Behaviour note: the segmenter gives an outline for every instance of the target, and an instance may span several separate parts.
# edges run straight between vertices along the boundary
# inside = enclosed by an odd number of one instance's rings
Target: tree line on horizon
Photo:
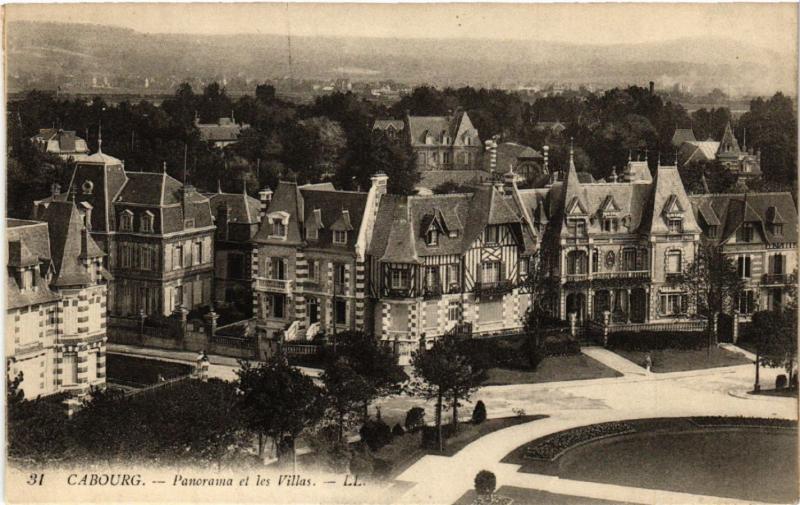
[[[647,159],[653,170],[658,161],[671,164],[676,155],[671,139],[675,128],[693,128],[698,139],[718,138],[730,120],[739,139],[746,128],[748,146],[761,150],[763,178],[753,189],[779,189],[796,187],[797,118],[792,100],[782,94],[751,100],[750,111],[735,120],[727,108],[702,109],[689,113],[682,106],[640,87],[616,88],[602,93],[541,97],[529,104],[519,94],[495,89],[417,87],[389,108],[348,93],[338,93],[317,97],[312,104],[300,105],[279,98],[270,84],[257,85],[254,94],[233,99],[219,83],[211,83],[198,93],[186,82],[158,106],[147,100],[109,104],[102,99],[66,99],[36,90],[8,104],[8,191],[7,216],[30,218],[32,199],[48,196],[53,181],[66,185],[73,170],[69,163],[37,151],[29,140],[42,128],[64,128],[86,138],[91,150],[96,151],[101,130],[103,151],[125,161],[127,170],[160,171],[165,164],[169,174],[207,191],[241,192],[245,185],[252,195],[265,186],[275,187],[278,180],[294,180],[302,184],[330,178],[339,189],[367,189],[370,176],[381,169],[389,175],[389,192],[411,194],[420,177],[409,149],[370,132],[375,118],[401,118],[405,115],[446,115],[458,110],[466,110],[483,141],[495,136],[539,149],[545,144],[550,146],[550,169],[565,170],[573,144],[576,167],[599,179],[621,170],[629,158]],[[250,125],[237,143],[222,149],[212,148],[202,141],[194,124],[195,118],[207,123],[227,116]],[[686,167],[682,172],[688,187],[700,192],[698,173],[715,182],[725,170],[711,162],[701,167]],[[536,126],[538,122],[559,120],[567,129],[559,135]],[[732,189],[727,178],[711,189],[717,193]]]

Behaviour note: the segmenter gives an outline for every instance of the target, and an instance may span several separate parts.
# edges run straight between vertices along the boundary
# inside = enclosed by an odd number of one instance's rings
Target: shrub
[[[420,407],[414,407],[407,411],[405,421],[405,429],[410,432],[416,431],[425,425],[425,410]]]
[[[406,433],[405,432],[404,428],[398,423],[396,423],[393,428],[392,431],[392,435],[395,436],[402,436]]]
[[[492,472],[485,470],[481,470],[475,477],[474,482],[475,490],[478,495],[489,495],[493,494],[496,488],[496,476]]]
[[[608,335],[608,348],[630,351],[639,351],[644,352],[653,350],[670,349],[680,349],[684,350],[705,348],[709,342],[706,332],[681,332],[659,331],[645,331],[641,332],[615,332]]]
[[[374,472],[374,459],[368,451],[359,451],[353,453],[349,463],[349,470],[351,474],[369,475]]]
[[[422,447],[426,449],[439,451],[439,440],[438,431],[435,426],[424,426],[422,430]],[[446,441],[453,433],[453,429],[452,425],[448,424],[442,426],[442,436],[443,442],[442,446],[446,447]]]
[[[392,438],[392,432],[388,425],[383,420],[368,420],[361,428],[359,431],[362,441],[365,442],[372,451],[376,451],[391,442]]]
[[[521,417],[525,416],[527,414],[526,413],[525,409],[519,408],[516,408],[512,409],[512,411],[516,416]]]
[[[487,416],[486,408],[484,403],[480,399],[476,404],[472,414],[472,420],[474,424],[481,424],[486,420]]]
[[[787,385],[787,376],[783,374],[781,374],[776,377],[775,388],[778,389],[782,389],[786,387]]]

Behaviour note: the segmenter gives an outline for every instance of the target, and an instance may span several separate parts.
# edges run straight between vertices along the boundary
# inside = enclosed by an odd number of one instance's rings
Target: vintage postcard
[[[797,273],[798,269],[797,141],[798,9],[795,4],[168,3],[5,4],[3,7],[5,256],[5,500],[9,503],[243,503],[644,505],[798,503]]]

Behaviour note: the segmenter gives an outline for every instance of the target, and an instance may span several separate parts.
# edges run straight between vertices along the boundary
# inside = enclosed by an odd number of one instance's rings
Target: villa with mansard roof
[[[711,139],[700,141],[695,139],[692,129],[676,129],[672,141],[678,151],[678,159],[681,166],[691,163],[717,160],[721,163],[730,171],[743,179],[761,176],[760,160],[760,151],[754,152],[752,148],[748,150],[744,139],[741,147],[732,130],[730,122],[728,122],[719,141]]]
[[[185,310],[207,305],[212,301],[214,226],[209,199],[190,185],[185,185],[167,174],[165,170],[154,172],[125,171],[123,161],[102,152],[102,138],[100,138],[98,152],[77,161],[67,192],[63,193],[56,187],[50,197],[34,202],[34,218],[44,214],[51,204],[72,199],[85,215],[89,232],[105,256],[105,266],[115,277],[109,288],[109,311],[113,316],[136,317],[141,313],[167,315],[179,308]]]

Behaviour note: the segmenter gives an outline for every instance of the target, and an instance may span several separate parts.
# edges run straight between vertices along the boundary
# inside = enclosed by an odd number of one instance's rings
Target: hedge
[[[680,349],[685,350],[706,348],[710,343],[706,332],[680,332],[658,331],[644,331],[640,332],[615,332],[609,334],[607,348],[629,351],[647,351],[667,349]]]

